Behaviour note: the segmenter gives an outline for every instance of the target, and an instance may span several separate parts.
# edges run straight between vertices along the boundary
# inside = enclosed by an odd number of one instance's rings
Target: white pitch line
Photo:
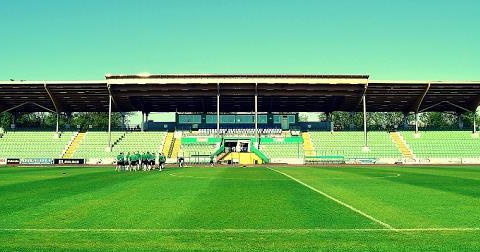
[[[269,167],[268,169],[269,169],[285,176],[312,190],[345,207],[379,224],[388,229],[392,230],[396,230],[395,228],[388,224],[364,212],[340,200],[330,195],[311,186],[307,184],[292,176],[285,173]]]
[[[468,231],[480,231],[480,228],[443,228],[439,227],[441,228],[410,228],[396,229],[396,231],[407,232],[413,232],[422,231],[426,232],[431,231],[455,231],[459,232]]]
[[[323,228],[299,229],[180,229],[182,228],[174,229],[138,229],[134,228],[130,229],[114,228],[35,228],[2,228],[0,231],[11,232],[53,232],[76,233],[88,232],[107,233],[111,232],[114,233],[145,233],[149,232],[166,233],[287,233],[313,233],[332,232],[330,233],[339,232],[476,232],[480,231],[480,228],[406,228],[402,229],[380,228],[366,228],[362,229],[350,228],[339,229]]]

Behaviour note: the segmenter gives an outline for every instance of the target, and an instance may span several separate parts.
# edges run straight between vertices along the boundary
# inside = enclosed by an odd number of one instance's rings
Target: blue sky
[[[11,1],[3,0],[0,9],[0,79],[54,80],[102,79],[106,73],[121,74],[146,72],[153,73],[271,73],[286,74],[290,73],[321,74],[370,74],[372,79],[425,80],[480,80],[480,14],[480,1],[472,0],[302,0],[150,0],[125,1],[121,0],[19,0]]]

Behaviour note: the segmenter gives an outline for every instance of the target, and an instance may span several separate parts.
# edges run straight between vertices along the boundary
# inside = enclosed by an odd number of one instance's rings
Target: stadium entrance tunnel
[[[223,144],[223,152],[218,155],[217,161],[224,164],[239,164],[243,165],[260,164],[268,163],[268,158],[262,153],[254,146],[256,142],[251,139],[240,139],[224,139]]]

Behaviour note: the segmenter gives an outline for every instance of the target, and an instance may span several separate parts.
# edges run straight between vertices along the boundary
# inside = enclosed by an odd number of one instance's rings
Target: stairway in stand
[[[174,137],[174,132],[167,132],[162,150],[162,154],[163,152],[168,158],[170,151],[171,147],[173,143]]]
[[[164,146],[163,144],[162,152],[167,156],[165,157],[170,158],[177,159],[181,144],[181,135],[175,136],[175,132],[168,132],[166,136]]]
[[[171,158],[177,159],[179,151],[180,151],[181,143],[181,138],[177,138],[175,137],[173,138],[173,142],[172,144],[169,152],[168,157]]]
[[[217,157],[217,161],[221,161],[222,160],[226,157],[228,153],[224,152],[220,153]]]
[[[402,136],[397,132],[390,132],[390,135],[397,147],[405,158],[415,158],[415,156],[413,152],[406,143]]]
[[[63,155],[62,158],[72,158],[80,143],[83,139],[85,136],[86,132],[84,131],[80,131],[75,137]]]
[[[316,155],[315,151],[315,147],[313,145],[311,140],[310,133],[308,132],[302,132],[303,145],[304,155],[307,156],[314,156]]]

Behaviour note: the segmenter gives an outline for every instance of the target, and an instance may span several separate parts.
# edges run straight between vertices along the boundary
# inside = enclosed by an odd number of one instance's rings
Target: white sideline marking
[[[174,229],[138,229],[134,228],[130,229],[114,228],[97,228],[99,229],[91,228],[2,228],[1,231],[10,232],[61,232],[70,233],[93,232],[106,233],[110,232],[138,233],[154,232],[165,233],[311,233],[320,232],[318,233],[327,232],[475,232],[480,231],[480,228],[406,228],[402,229],[382,228],[347,228],[333,229],[329,228],[321,229],[323,228],[300,229],[180,229],[182,228]]]
[[[408,232],[427,231],[480,231],[480,228],[405,228],[403,229],[396,229],[396,231]]]
[[[392,230],[396,230],[395,228],[388,224],[380,220],[379,220],[372,216],[340,200],[333,197],[328,194],[313,187],[285,173],[269,167],[268,169],[272,170],[285,176],[316,192],[351,210],[375,222],[383,226],[388,229]]]

